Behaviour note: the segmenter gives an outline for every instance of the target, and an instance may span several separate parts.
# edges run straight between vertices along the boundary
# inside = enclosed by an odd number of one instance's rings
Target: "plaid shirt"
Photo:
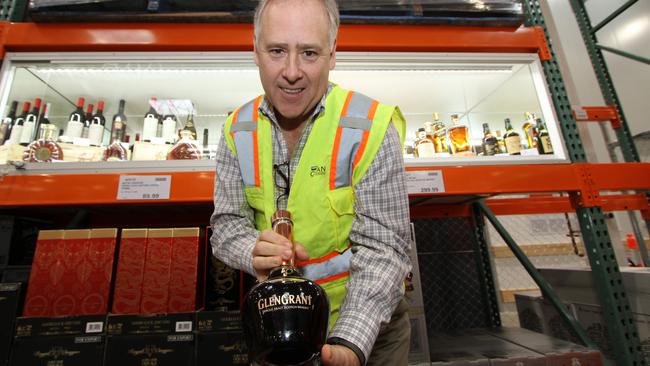
[[[382,324],[388,323],[403,294],[403,281],[411,267],[408,253],[410,249],[409,210],[404,174],[404,166],[399,136],[392,123],[376,156],[366,174],[354,187],[355,199],[355,216],[350,234],[353,254],[350,264],[350,276],[344,301],[340,309],[340,315],[328,337],[348,341],[359,349],[367,361]],[[241,269],[253,275],[252,252],[259,234],[254,225],[253,210],[247,203],[237,158],[230,151],[222,134],[216,157],[217,162],[214,197],[215,209],[211,219],[214,234],[211,239],[214,254],[229,266]],[[294,151],[294,155],[289,159],[287,147],[272,107],[265,98],[258,109],[272,121],[273,164],[289,163],[289,180],[293,179],[301,155],[316,118],[322,113],[325,107],[325,98],[331,89],[332,84],[315,109]],[[282,195],[285,183],[277,181],[276,186],[276,200]],[[278,200],[278,209],[286,208],[287,200],[283,197]]]

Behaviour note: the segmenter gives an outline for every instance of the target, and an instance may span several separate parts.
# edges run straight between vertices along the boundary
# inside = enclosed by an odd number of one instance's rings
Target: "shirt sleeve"
[[[237,158],[227,145],[223,132],[221,137],[216,155],[216,170],[214,186],[214,211],[210,219],[210,224],[213,231],[211,239],[212,252],[219,259],[230,267],[242,270],[250,274],[255,275],[252,258],[252,251],[259,235],[254,225],[254,214],[252,209],[247,203],[244,192],[244,186]]]
[[[355,216],[350,234],[353,254],[350,264],[350,277],[345,298],[340,310],[340,315],[329,337],[342,339],[355,345],[360,349],[367,360],[380,330],[381,326],[388,323],[404,292],[403,282],[411,267],[409,256],[410,240],[408,196],[406,189],[404,164],[399,134],[391,123],[376,156],[366,174],[355,187]]]

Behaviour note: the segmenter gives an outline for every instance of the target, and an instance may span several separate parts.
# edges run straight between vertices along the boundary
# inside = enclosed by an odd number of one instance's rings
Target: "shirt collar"
[[[262,113],[268,118],[279,128],[279,125],[272,106],[270,102],[265,95],[259,106],[258,110]],[[333,83],[329,82],[326,92],[321,99],[314,109],[312,114],[309,119],[310,123],[314,121],[316,116],[317,116],[324,110],[325,106],[325,101],[327,97],[333,88],[334,87]]]

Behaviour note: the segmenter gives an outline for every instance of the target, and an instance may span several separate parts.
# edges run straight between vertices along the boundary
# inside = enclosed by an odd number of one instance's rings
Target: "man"
[[[294,220],[294,238],[299,244],[296,250],[296,260],[316,262],[330,260],[344,263],[345,269],[316,278],[328,294],[331,310],[329,340],[320,353],[325,366],[350,366],[365,365],[398,366],[407,364],[410,329],[403,293],[403,281],[410,269],[408,254],[410,247],[408,204],[399,131],[403,132],[405,123],[399,109],[376,102],[361,94],[346,91],[328,81],[329,71],[335,67],[335,50],[339,20],[336,0],[261,0],[255,15],[254,60],[258,67],[265,94],[236,110],[226,122],[217,155],[217,176],[215,182],[215,210],[211,222],[215,233],[211,239],[215,255],[230,266],[242,269],[261,280],[265,279],[269,271],[291,257],[290,242],[270,229],[270,215],[277,209],[289,209]]]

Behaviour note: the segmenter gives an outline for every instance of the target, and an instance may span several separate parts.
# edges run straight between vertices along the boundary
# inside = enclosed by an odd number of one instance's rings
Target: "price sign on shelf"
[[[440,170],[430,170],[426,171],[406,171],[406,178],[407,190],[409,194],[426,193],[444,193],[445,191],[443,172]]]
[[[122,175],[119,179],[119,183],[117,195],[117,200],[166,200],[170,198],[171,176],[169,175],[145,175],[141,176],[129,175]]]

